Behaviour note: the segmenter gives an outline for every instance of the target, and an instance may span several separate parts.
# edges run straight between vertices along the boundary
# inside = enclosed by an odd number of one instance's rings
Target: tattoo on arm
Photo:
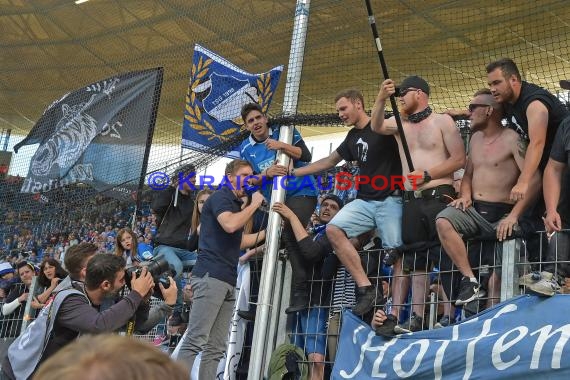
[[[524,158],[526,156],[526,152],[528,147],[529,141],[525,139],[521,136],[519,136],[518,143],[517,142],[518,147],[518,151],[520,156]]]

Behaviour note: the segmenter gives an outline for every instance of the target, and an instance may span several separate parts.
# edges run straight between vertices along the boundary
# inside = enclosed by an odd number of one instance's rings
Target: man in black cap
[[[428,284],[427,272],[431,270],[431,265],[440,261],[439,249],[430,254],[429,250],[439,245],[435,221],[436,216],[455,196],[453,185],[453,173],[465,165],[465,148],[458,129],[450,115],[434,114],[429,106],[430,87],[424,79],[418,76],[409,76],[396,88],[395,83],[390,79],[385,80],[381,85],[372,113],[372,129],[379,134],[395,136],[398,143],[403,172],[408,178],[403,196],[403,206],[402,225],[403,257],[395,258],[394,269],[394,279],[392,285],[393,305],[391,313],[382,327],[387,330],[395,326],[395,333],[422,330],[426,291]],[[414,167],[413,171],[408,167],[400,134],[394,117],[385,120],[385,102],[393,93],[398,96],[403,119],[402,124]],[[407,296],[410,282],[409,273],[413,273],[412,294],[412,314],[410,320],[402,325],[394,326],[399,315],[400,309]]]

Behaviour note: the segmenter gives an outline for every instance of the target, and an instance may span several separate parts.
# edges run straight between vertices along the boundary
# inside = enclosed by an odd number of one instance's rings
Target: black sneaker
[[[419,317],[416,313],[412,313],[412,316],[403,324],[395,326],[394,330],[396,334],[410,333],[423,330],[423,321],[422,317]]]
[[[456,301],[455,306],[461,306],[468,303],[473,301],[481,297],[480,290],[480,285],[476,282],[472,282],[467,276],[462,278],[460,286],[459,295]]]
[[[168,321],[168,325],[172,327],[174,327],[181,326],[183,323],[181,312],[175,311],[169,319]]]
[[[388,314],[386,319],[383,324],[375,329],[375,332],[377,336],[393,337],[395,335],[395,331],[394,330],[397,325],[397,317],[391,314]]]
[[[449,326],[455,322],[453,321],[452,321],[449,315],[445,315],[434,325],[434,329],[444,328],[445,327]]]
[[[384,264],[387,266],[391,266],[396,263],[397,260],[399,259],[400,255],[399,251],[395,249],[390,249],[386,251],[386,254],[384,258]]]
[[[251,310],[239,310],[237,311],[237,315],[243,319],[249,321],[255,321],[256,311],[254,310],[249,309]]]
[[[352,308],[352,312],[357,315],[363,315],[374,307],[375,302],[376,298],[376,288],[372,285],[368,285],[370,286],[358,287],[356,293],[356,298],[357,302],[355,306]]]
[[[290,306],[286,308],[285,313],[288,314],[294,313],[308,309],[309,305],[309,294],[306,292],[297,292],[291,294],[290,301]]]

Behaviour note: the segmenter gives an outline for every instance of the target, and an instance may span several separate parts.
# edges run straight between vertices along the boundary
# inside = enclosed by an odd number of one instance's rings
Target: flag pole
[[[266,251],[264,256],[259,289],[258,302],[249,368],[248,379],[257,380],[264,379],[268,368],[269,358],[275,347],[278,326],[277,319],[281,316],[279,307],[283,283],[275,281],[278,263],[278,253],[280,237],[281,223],[281,216],[270,209],[268,223],[266,239]],[[287,117],[296,112],[308,23],[310,0],[297,0],[296,4],[285,91],[284,92],[283,112]],[[280,129],[280,141],[291,144],[293,133],[293,125],[282,125]],[[283,202],[285,198],[285,190],[282,185],[272,191],[271,204],[275,202]],[[290,159],[285,153],[279,151],[277,158],[279,163],[287,167]]]
[[[384,78],[389,79],[388,69],[384,57],[381,42],[376,25],[375,18],[371,5],[370,0],[365,0],[369,21],[377,50]],[[394,95],[390,95],[390,102],[401,140],[403,149],[410,173],[414,171],[412,160],[403,128],[395,97]]]
[[[164,70],[162,66],[157,69],[157,78],[155,82],[154,94],[152,102],[154,106],[149,120],[150,124],[148,129],[146,142],[145,144],[145,148],[139,181],[136,193],[135,208],[133,216],[132,229],[134,232],[134,227],[136,223],[137,211],[141,209],[142,195],[148,164],[150,153],[159,106],[159,102],[163,81],[163,74]]]

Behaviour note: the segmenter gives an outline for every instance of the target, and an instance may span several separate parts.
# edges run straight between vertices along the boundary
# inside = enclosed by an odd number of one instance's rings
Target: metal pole
[[[515,239],[511,239],[497,244],[502,244],[502,256],[503,254],[501,269],[501,288],[500,301],[502,302],[512,298],[517,294],[518,288],[518,268],[517,266],[521,243],[520,237]]]
[[[30,287],[28,291],[28,298],[26,302],[23,319],[21,327],[20,334],[22,334],[25,330],[29,324],[33,317],[32,314],[32,308],[31,304],[34,297],[35,292],[37,285],[38,277],[34,276],[31,283]]]
[[[257,312],[259,316],[256,320],[251,352],[248,379],[257,380],[263,379],[268,363],[264,359],[266,351],[273,351],[275,342],[269,341],[268,336],[269,327],[269,323],[275,324],[277,318],[270,319],[272,312],[280,312],[271,308],[274,288],[276,295],[280,293],[280,287],[275,284],[275,273],[277,264],[280,235],[281,219],[277,213],[270,211],[269,216],[266,241],[267,248],[263,262],[259,291]],[[288,67],[283,108],[283,113],[287,116],[296,113],[308,21],[310,0],[297,0]],[[280,126],[280,141],[291,143],[292,139],[293,126]],[[278,186],[272,193],[271,204],[277,201],[282,202],[285,198],[285,190],[282,186]],[[281,151],[277,158],[280,164],[288,166],[290,158]],[[279,185],[283,178],[277,178]]]
[[[385,79],[389,79],[388,69],[384,58],[380,38],[377,29],[375,19],[370,2],[370,0],[365,0],[369,22],[370,23],[382,70]],[[402,146],[408,166],[410,172],[414,172],[414,168],[409,150],[403,129],[403,127],[394,95],[390,95],[390,101],[394,116],[402,143]]]

